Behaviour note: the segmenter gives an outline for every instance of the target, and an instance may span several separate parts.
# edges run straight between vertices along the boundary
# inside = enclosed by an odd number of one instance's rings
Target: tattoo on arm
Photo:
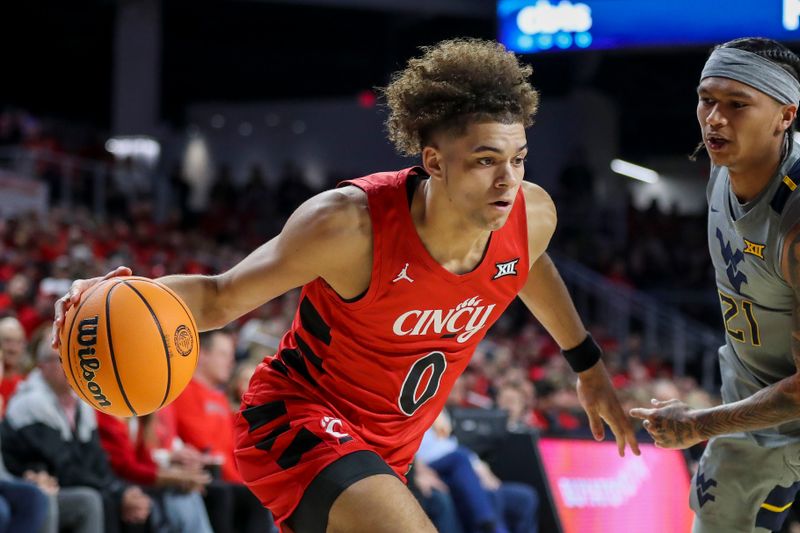
[[[701,435],[706,437],[742,431],[761,429],[774,426],[800,418],[800,227],[790,233],[784,248],[783,268],[785,279],[794,289],[795,294],[793,308],[791,350],[798,372],[759,391],[752,396],[737,402],[698,412],[696,418],[696,426]]]

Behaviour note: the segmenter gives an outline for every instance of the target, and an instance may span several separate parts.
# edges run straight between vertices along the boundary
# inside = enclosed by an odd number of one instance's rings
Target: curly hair
[[[442,132],[463,133],[470,122],[494,121],[508,124],[520,122],[527,128],[532,125],[539,101],[538,93],[527,80],[533,71],[530,66],[520,64],[516,56],[499,43],[475,39],[456,39],[441,42],[434,46],[422,47],[423,55],[409,60],[405,69],[395,73],[390,84],[383,91],[390,113],[386,123],[389,138],[400,153],[411,156],[419,154],[424,146],[430,142],[433,134]]]

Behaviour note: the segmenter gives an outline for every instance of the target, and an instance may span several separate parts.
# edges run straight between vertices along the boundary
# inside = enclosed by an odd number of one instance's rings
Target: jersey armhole
[[[337,292],[324,280],[320,278],[320,282],[323,284],[326,293],[328,293],[340,303],[345,305],[349,309],[359,309],[365,307],[371,303],[374,299],[377,289],[378,282],[380,278],[381,256],[380,249],[382,238],[380,231],[376,230],[372,213],[374,207],[373,202],[373,198],[367,189],[363,187],[355,180],[349,180],[338,183],[337,188],[341,188],[351,186],[361,189],[367,196],[367,207],[370,214],[370,222],[372,230],[373,247],[372,256],[372,267],[370,275],[370,279],[368,287],[360,294],[352,298],[344,298]]]

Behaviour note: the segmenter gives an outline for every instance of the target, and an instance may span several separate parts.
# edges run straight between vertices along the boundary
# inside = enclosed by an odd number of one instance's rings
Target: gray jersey
[[[732,192],[727,168],[713,166],[707,192],[709,204],[708,233],[709,248],[714,267],[724,324],[727,331],[726,344],[719,349],[722,378],[722,398],[725,403],[734,402],[750,396],[762,389],[795,373],[796,369],[791,350],[792,312],[794,293],[782,275],[780,265],[783,240],[787,232],[800,218],[800,191],[795,192],[796,184],[786,174],[800,157],[800,146],[793,145],[768,187],[756,198],[746,204],[740,204]],[[775,447],[800,440],[800,420],[749,434],[759,445]]]

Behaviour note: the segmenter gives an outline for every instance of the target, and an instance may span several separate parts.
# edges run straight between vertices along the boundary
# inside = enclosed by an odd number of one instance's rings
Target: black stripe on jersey
[[[764,528],[773,531],[781,530],[783,524],[790,512],[791,505],[800,489],[800,482],[796,482],[788,487],[776,486],[768,495],[764,503],[760,507],[756,519],[756,527]]]
[[[250,407],[242,411],[242,415],[247,421],[249,425],[249,431],[251,432],[273,421],[287,413],[285,402],[279,400],[255,406]]]
[[[254,445],[258,449],[265,451],[269,451],[272,447],[279,436],[291,429],[290,423],[288,422],[278,427],[265,436],[266,437]]]
[[[294,336],[299,348],[302,353],[314,366],[320,373],[324,373],[325,371],[323,368],[323,362],[321,358],[315,354],[313,350],[310,347],[302,338],[296,331]]]
[[[304,297],[300,305],[300,315],[302,327],[318,339],[327,345],[331,344],[331,328],[324,320],[308,298]]]
[[[770,205],[775,212],[781,214],[792,192],[791,188],[784,182],[782,182],[779,187],[772,199]]]
[[[281,357],[287,366],[301,374],[307,381],[317,387],[317,383],[313,377],[312,377],[300,352],[294,349],[285,349],[281,351]]]
[[[289,370],[285,364],[277,358],[273,358],[269,363],[270,367],[284,375],[288,377],[289,373]]]
[[[298,464],[304,454],[323,442],[322,439],[304,427],[302,427],[289,445],[285,449],[276,462],[282,469],[287,469]]]
[[[796,183],[800,182],[800,160],[797,160],[787,172],[778,188],[769,205],[779,214],[781,214],[791,194],[797,187]]]

